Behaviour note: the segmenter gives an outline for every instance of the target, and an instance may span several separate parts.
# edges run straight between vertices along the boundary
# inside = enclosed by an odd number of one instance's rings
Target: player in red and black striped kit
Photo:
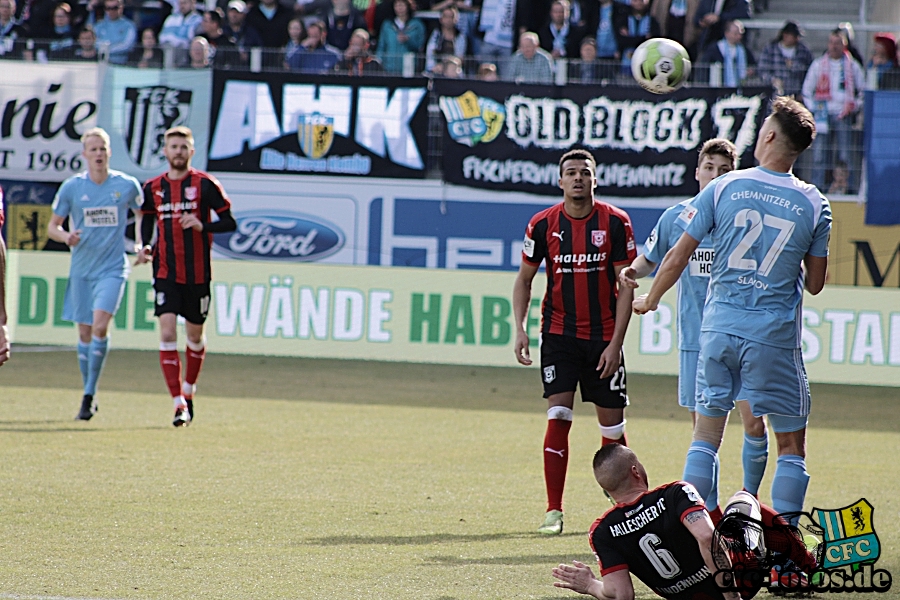
[[[548,401],[548,424],[544,442],[544,470],[548,501],[545,521],[537,531],[547,534],[561,534],[563,526],[562,500],[568,461],[568,436],[572,420],[575,389],[580,384],[582,401],[595,403],[603,444],[626,443],[624,409],[628,402],[622,346],[630,315],[628,308],[633,296],[631,288],[617,288],[617,274],[637,256],[630,218],[624,211],[594,199],[593,190],[596,186],[596,165],[593,156],[587,150],[572,150],[561,157],[559,185],[564,194],[563,202],[535,215],[527,225],[522,261],[513,292],[513,310],[517,329],[515,345],[516,358],[523,366],[532,364],[525,322],[530,305],[532,281],[543,261],[546,267],[547,288],[542,307],[541,362],[544,396]]]
[[[205,357],[204,326],[210,304],[210,283],[211,279],[210,254],[214,233],[236,230],[236,223],[230,212],[230,202],[218,181],[209,175],[191,167],[190,162],[194,152],[194,142],[191,130],[186,127],[176,127],[166,131],[164,152],[169,164],[168,172],[145,182],[140,231],[144,245],[139,249],[136,264],[148,262],[152,255],[155,297],[155,313],[160,323],[160,364],[175,406],[174,426],[184,426],[190,423],[194,414],[193,399],[197,379]],[[186,366],[183,382],[181,363],[177,347],[177,318],[180,314],[186,321]],[[155,231],[156,245],[149,245]]]

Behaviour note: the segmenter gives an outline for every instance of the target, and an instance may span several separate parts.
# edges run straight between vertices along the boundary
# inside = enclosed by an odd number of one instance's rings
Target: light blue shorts
[[[699,351],[679,350],[679,406],[686,408],[691,412],[695,412],[696,396],[698,388],[697,381],[697,369],[699,357]]]
[[[65,295],[62,314],[62,319],[81,324],[93,324],[93,310],[101,310],[113,315],[117,312],[120,303],[125,289],[126,279],[120,276],[112,276],[103,278],[91,279],[75,277],[68,280]]]
[[[763,344],[728,334],[716,332],[700,332],[701,349],[698,363],[699,397],[696,411],[707,416],[719,416],[733,409],[735,399],[747,400],[755,417],[769,415],[770,424],[775,432],[796,431],[805,427],[810,409],[810,395],[808,381],[800,349],[785,349]]]

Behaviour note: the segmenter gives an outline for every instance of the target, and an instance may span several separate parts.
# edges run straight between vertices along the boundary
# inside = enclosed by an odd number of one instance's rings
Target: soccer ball
[[[691,62],[685,48],[675,41],[663,38],[652,38],[639,45],[635,50],[631,59],[631,67],[634,78],[643,88],[653,93],[660,94],[670,93],[678,89],[689,76],[691,71]]]

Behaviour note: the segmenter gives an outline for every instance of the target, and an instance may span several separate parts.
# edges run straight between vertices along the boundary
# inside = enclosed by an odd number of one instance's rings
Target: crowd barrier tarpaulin
[[[334,265],[312,263],[229,260],[213,264],[212,301],[206,328],[210,351],[236,354],[293,356],[516,367],[514,355],[515,332],[512,309],[513,272]],[[802,317],[802,350],[810,381],[896,386],[900,373],[900,290],[836,286],[828,285],[818,296],[805,295]],[[12,251],[9,258],[8,304],[11,338],[16,343],[72,345],[78,336],[74,325],[61,319],[69,260],[65,254]],[[676,292],[673,288],[665,294],[657,311],[631,319],[624,345],[629,373],[678,374]],[[149,265],[133,268],[112,327],[115,347],[154,350],[158,347],[157,319],[153,317],[154,297]],[[534,280],[532,301],[524,325],[537,355],[541,300],[547,280],[541,272]],[[540,381],[536,366],[522,374]]]
[[[900,192],[897,185],[897,176],[900,171],[900,155],[897,150],[900,145],[900,91],[867,91],[865,105],[864,150],[866,159],[867,179],[866,208],[865,222],[869,225],[900,225]]]
[[[195,137],[195,152],[191,165],[202,170],[206,168],[206,151],[208,140],[210,96],[212,77],[210,70],[170,70],[142,69],[109,65],[105,72],[98,121],[111,137],[111,152],[110,167],[127,173],[142,181],[156,176],[169,168],[163,152],[165,130],[177,126],[188,126]]]
[[[286,73],[233,73],[216,69],[213,79],[208,170],[248,173],[285,173],[301,175],[372,176],[395,178],[424,178],[427,143],[427,80],[420,78],[347,77],[294,75]]]
[[[728,89],[682,89],[672,94],[657,97],[641,89],[572,85],[567,87],[489,83],[436,79],[434,86],[444,123],[443,140],[444,180],[457,184],[499,190],[512,190],[558,196],[558,159],[567,151],[578,146],[591,150],[597,160],[598,195],[634,197],[673,196],[689,197],[695,195],[698,187],[694,178],[699,146],[710,137],[724,137],[736,143],[743,166],[752,166],[755,141],[766,112],[769,88]]]
[[[47,64],[4,61],[0,87],[0,108],[2,115],[0,122],[0,178],[37,182],[58,182],[86,168],[81,152],[80,136],[88,129],[96,125],[98,105],[98,65],[77,63]]]

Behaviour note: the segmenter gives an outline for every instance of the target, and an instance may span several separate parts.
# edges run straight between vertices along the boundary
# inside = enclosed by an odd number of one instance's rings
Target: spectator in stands
[[[335,67],[336,72],[343,74],[358,76],[383,73],[384,69],[379,59],[370,53],[370,37],[367,30],[359,28],[352,32],[347,48],[344,52],[343,58]]]
[[[200,36],[207,40],[209,47],[209,62],[216,68],[232,68],[241,64],[241,59],[236,45],[225,33],[223,26],[225,18],[222,8],[216,8],[204,12]]]
[[[838,24],[837,29],[841,32],[845,39],[846,47],[851,56],[855,60],[861,65],[865,64],[865,61],[855,44],[855,33],[851,22],[842,22]]]
[[[540,48],[538,35],[533,32],[524,32],[519,37],[519,49],[509,61],[507,70],[504,74],[504,79],[518,83],[528,83],[551,84],[553,79],[553,60],[549,53]]]
[[[326,16],[327,30],[327,43],[343,52],[349,48],[351,35],[358,29],[367,29],[367,24],[362,14],[351,6],[350,0],[331,0],[332,5]]]
[[[700,0],[654,0],[651,7],[651,14],[659,23],[662,36],[680,43],[689,51],[694,48],[700,33],[695,21],[696,14],[700,4]]]
[[[827,52],[812,62],[802,85],[803,100],[815,117],[817,134],[813,144],[813,162],[811,182],[820,189],[825,189],[825,172],[833,167],[837,158],[850,166],[849,188],[854,188],[856,183],[854,164],[850,155],[852,128],[862,104],[865,78],[862,66],[854,60],[847,49],[846,39],[840,30],[836,29],[830,34]]]
[[[832,181],[827,192],[828,196],[835,195],[845,195],[849,193],[848,187],[849,181],[849,169],[847,163],[839,159],[835,161],[832,171]]]
[[[481,63],[478,68],[476,78],[481,81],[499,81],[499,74],[496,65],[492,63]]]
[[[444,56],[455,56],[461,59],[467,54],[467,39],[458,28],[459,13],[455,6],[448,6],[440,10],[439,26],[433,31],[426,45],[425,55],[426,57],[425,70],[431,72]]]
[[[252,27],[246,24],[247,8],[244,0],[229,0],[227,7],[227,23],[223,28],[225,34],[238,50],[240,65],[247,65],[249,61],[249,49],[262,46],[262,40],[259,33]]]
[[[761,53],[758,64],[758,72],[760,77],[765,83],[773,85],[779,95],[791,96],[801,101],[801,88],[803,80],[809,67],[813,60],[812,54],[808,47],[800,40],[802,33],[798,24],[792,21],[787,21],[780,32],[779,37],[766,46]]]
[[[28,37],[34,40],[43,40],[48,38],[53,27],[53,12],[56,6],[58,0],[22,0],[21,14],[18,19],[28,34]]]
[[[482,6],[479,17],[478,31],[483,34],[483,40],[479,43],[478,55],[481,62],[494,62],[500,65],[502,70],[506,68],[505,64],[512,53],[517,32],[517,0],[483,0]],[[513,18],[509,19],[510,13]]]
[[[588,20],[592,13],[597,2],[596,0],[570,0],[569,21],[571,25],[579,28],[583,31],[587,31]]]
[[[15,0],[0,0],[0,59],[17,59],[21,58],[24,40],[26,36],[26,32],[24,28],[16,23],[14,19],[14,15],[16,10],[16,4]]]
[[[596,41],[597,57],[602,60],[617,60],[621,58],[616,33],[616,24],[619,13],[625,10],[624,5],[610,0],[599,0],[596,21],[588,22],[589,30],[594,30],[596,35]]]
[[[276,0],[261,0],[254,7],[249,10],[247,17],[247,24],[252,27],[260,34],[262,41],[262,46],[266,48],[283,48],[289,40],[287,29],[288,24],[293,16],[291,9],[287,8]],[[266,60],[267,64],[272,61]]]
[[[714,44],[724,37],[724,24],[735,19],[750,19],[752,15],[751,0],[701,0],[694,18],[694,24],[700,29],[696,49],[694,56],[702,56],[707,46]]]
[[[166,18],[159,36],[160,46],[164,48],[172,48],[174,53],[174,61],[176,66],[185,66],[189,61],[189,49],[193,39],[200,28],[202,23],[202,16],[196,12],[194,0],[177,0],[177,10]]]
[[[598,60],[597,55],[596,40],[589,36],[582,40],[579,51],[580,60],[570,61],[568,68],[568,79],[570,83],[593,84],[598,83],[605,79],[609,79],[615,76],[617,69],[607,61]]]
[[[109,62],[116,64],[126,64],[129,54],[137,40],[137,29],[131,20],[123,16],[124,6],[122,0],[104,0],[104,18],[94,24],[94,30],[99,45],[108,44]]]
[[[426,38],[426,29],[423,21],[411,15],[413,11],[410,0],[393,0],[395,19],[384,21],[381,28],[377,48],[377,54],[386,72],[390,73],[399,74],[403,72],[404,60],[413,60],[413,65],[416,58],[416,53],[421,53],[424,47]]]
[[[630,73],[630,60],[635,48],[648,39],[660,36],[659,24],[649,12],[649,0],[630,0],[630,10],[619,13],[615,26],[615,30],[617,38],[617,44],[625,72]]]
[[[65,2],[61,2],[55,7],[53,15],[53,27],[49,36],[37,51],[39,62],[45,62],[51,53],[65,48],[69,48],[75,45],[77,36],[77,32],[72,24],[71,13],[71,8],[69,4]]]
[[[725,23],[725,33],[724,38],[715,43],[708,46],[701,58],[701,64],[707,65],[710,70],[708,83],[715,86],[734,87],[740,87],[745,80],[755,74],[756,61],[752,53],[743,43],[744,27],[741,21],[736,20]],[[720,76],[714,78],[712,73],[714,68],[718,69]]]
[[[877,33],[874,37],[872,55],[865,68],[871,70],[875,69],[878,87],[881,87],[882,79],[885,72],[897,67],[897,46],[896,41],[893,35],[889,33]]]
[[[192,39],[189,50],[190,61],[189,66],[193,69],[207,69],[212,67],[211,54],[211,50],[209,42],[201,36],[197,36]]]
[[[576,59],[579,55],[580,42],[586,35],[585,29],[571,24],[569,19],[570,13],[569,0],[554,0],[550,9],[550,20],[547,24],[540,28],[538,32],[541,48],[548,52],[554,59],[565,58]]]
[[[159,47],[155,31],[151,28],[147,28],[142,31],[140,45],[133,48],[128,58],[127,64],[141,68],[162,68],[163,64],[163,53],[161,48]]]
[[[441,62],[440,75],[445,78],[452,79],[459,79],[464,76],[463,65],[462,61],[457,56],[445,56]]]
[[[288,24],[288,32],[289,40],[284,49],[284,66],[285,70],[291,70],[291,62],[297,60],[292,57],[297,54],[301,54],[306,52],[306,48],[302,44],[307,35],[305,26],[303,20],[299,17],[291,20]]]
[[[50,54],[50,60],[56,60],[83,61],[96,62],[99,55],[96,48],[96,37],[92,26],[86,24],[79,33],[78,38],[78,45],[66,48]]]
[[[341,51],[325,43],[327,36],[327,29],[324,21],[315,21],[308,24],[306,37],[302,42],[305,52],[293,54],[291,58],[287,61],[289,70],[307,73],[331,73],[342,58]]]

